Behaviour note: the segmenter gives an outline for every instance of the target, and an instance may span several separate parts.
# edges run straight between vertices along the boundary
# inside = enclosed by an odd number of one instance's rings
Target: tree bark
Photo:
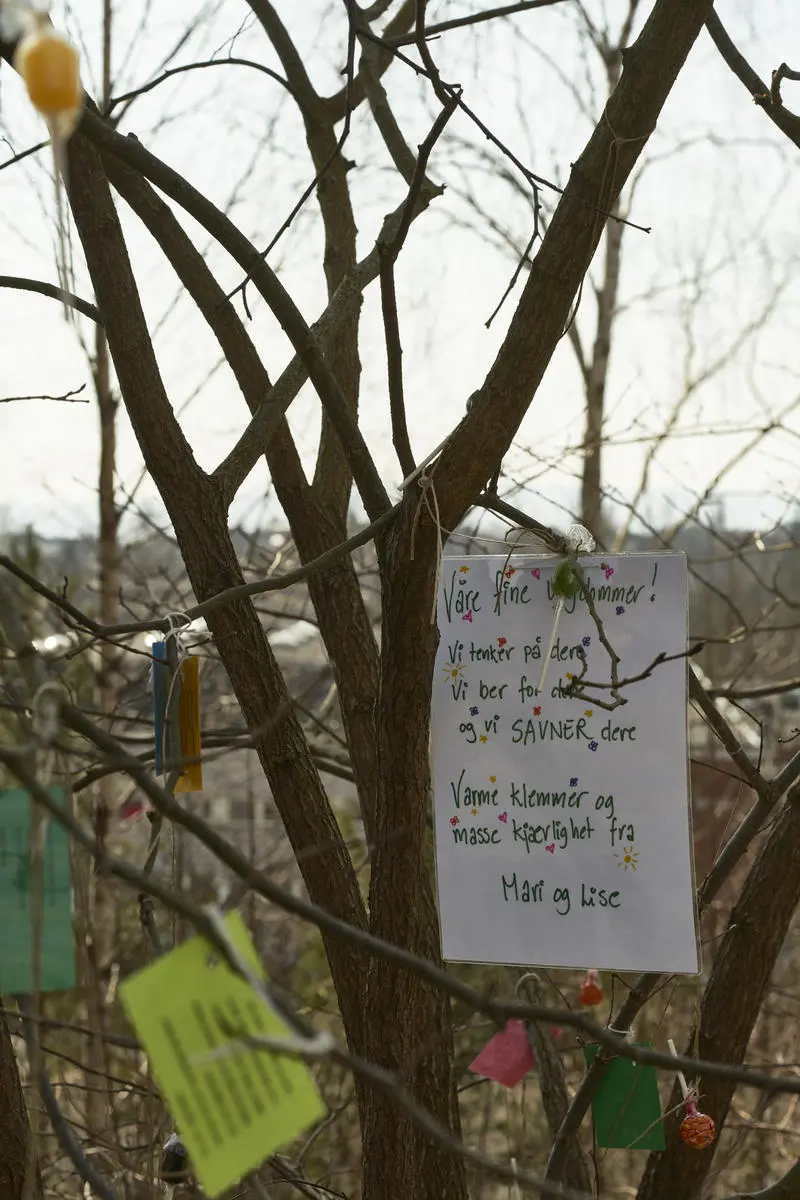
[[[0,1011],[0,1196],[5,1200],[37,1200],[41,1195],[40,1181],[37,1168],[33,1190],[26,1189],[30,1136],[30,1125],[12,1041],[4,1014]]]
[[[373,933],[441,965],[437,912],[432,888],[427,831],[430,789],[429,726],[432,677],[438,636],[429,601],[433,591],[438,533],[429,525],[414,531],[415,509],[406,507],[399,527],[393,527],[383,545],[382,666],[378,730],[380,776],[377,812],[377,840],[369,894]],[[366,1031],[368,1057],[397,1073],[418,1101],[457,1135],[460,1130],[458,1101],[452,1069],[453,1039],[449,999],[417,977],[375,959],[370,965],[366,1011],[390,1015],[387,1020],[369,1022]],[[385,1200],[390,1179],[392,1194],[411,1200],[467,1200],[464,1161],[441,1150],[382,1094],[372,1093],[365,1098],[363,1200]]]

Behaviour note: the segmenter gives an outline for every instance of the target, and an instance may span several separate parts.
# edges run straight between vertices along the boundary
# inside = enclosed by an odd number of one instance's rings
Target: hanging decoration
[[[699,1111],[697,1105],[697,1092],[695,1087],[688,1085],[684,1074],[679,1070],[677,1076],[685,1107],[685,1115],[679,1127],[679,1138],[690,1148],[700,1150],[707,1148],[713,1143],[716,1133],[714,1120],[710,1116]],[[671,1054],[677,1058],[677,1053],[673,1039],[668,1039],[668,1047]]]
[[[599,982],[599,974],[597,970],[593,969],[589,969],[580,990],[579,997],[580,1004],[585,1007],[593,1007],[598,1005],[602,1002],[603,996],[603,992]]]

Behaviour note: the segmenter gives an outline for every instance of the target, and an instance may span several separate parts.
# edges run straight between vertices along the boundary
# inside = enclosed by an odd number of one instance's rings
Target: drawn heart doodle
[[[497,639],[498,645],[499,647],[503,647],[507,643],[507,639],[504,637],[500,637]]]
[[[532,576],[538,580],[539,578],[540,580],[540,570],[541,569],[537,568],[536,569],[532,569],[531,572]]]
[[[553,844],[547,845],[545,847],[546,851],[552,855],[554,854],[555,846],[554,842]]]
[[[507,813],[504,812],[500,814],[499,815],[498,819],[503,823],[507,823]]]

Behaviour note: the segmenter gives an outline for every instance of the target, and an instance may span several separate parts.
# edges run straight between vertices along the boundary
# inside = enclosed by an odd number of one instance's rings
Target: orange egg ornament
[[[598,974],[597,970],[588,970],[583,984],[579,993],[579,1001],[582,1006],[587,1007],[594,1007],[601,1003],[603,998],[603,991],[599,985]]]
[[[19,40],[14,56],[14,66],[24,81],[31,102],[38,112],[50,122],[56,123],[61,136],[66,137],[74,130],[82,106],[83,94],[80,78],[80,61],[78,52],[68,40],[45,23],[39,15],[32,30]]]
[[[708,1147],[713,1143],[715,1136],[715,1123],[711,1117],[697,1110],[696,1105],[690,1101],[687,1105],[687,1114],[682,1121],[679,1130],[679,1135],[682,1141],[689,1147],[700,1150]]]
[[[32,10],[29,6],[20,5],[19,36],[12,64],[25,84],[31,103],[47,123],[53,155],[58,239],[59,280],[68,279],[68,262],[66,224],[62,195],[62,179],[66,179],[67,167],[66,143],[77,127],[83,108],[83,91],[80,78],[80,58],[77,50],[68,39],[53,29],[47,13]],[[65,317],[71,316],[66,290],[61,290]]]

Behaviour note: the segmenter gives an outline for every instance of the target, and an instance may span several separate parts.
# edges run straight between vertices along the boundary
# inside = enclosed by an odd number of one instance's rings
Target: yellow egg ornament
[[[25,7],[19,13],[20,35],[12,63],[24,83],[32,105],[46,120],[53,150],[59,249],[58,270],[65,315],[71,315],[66,293],[67,273],[66,229],[61,190],[61,177],[66,178],[66,143],[78,125],[83,105],[83,90],[80,78],[80,55],[70,41],[52,27],[48,14]]]
[[[46,23],[43,15],[39,14],[33,18],[34,29],[19,41],[14,56],[14,65],[24,82],[32,104],[45,119],[55,124],[62,138],[67,138],[74,131],[82,105],[82,88],[80,80],[80,61],[78,51],[69,41]]]

